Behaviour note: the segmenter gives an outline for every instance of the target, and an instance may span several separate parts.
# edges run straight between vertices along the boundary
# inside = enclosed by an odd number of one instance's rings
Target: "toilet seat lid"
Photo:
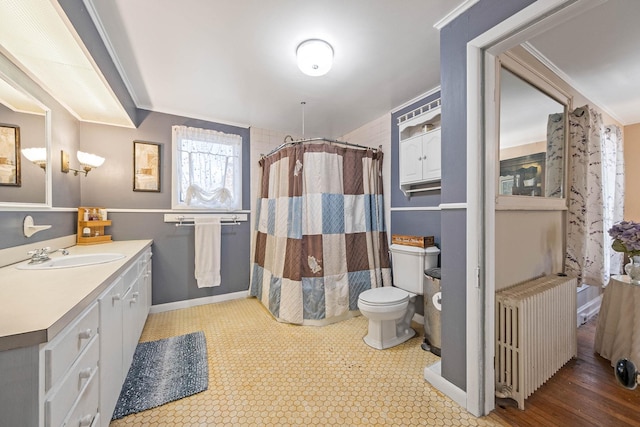
[[[359,297],[360,300],[370,305],[387,305],[400,303],[409,300],[409,294],[404,290],[394,287],[386,286],[388,287],[383,287],[370,289],[361,293]]]

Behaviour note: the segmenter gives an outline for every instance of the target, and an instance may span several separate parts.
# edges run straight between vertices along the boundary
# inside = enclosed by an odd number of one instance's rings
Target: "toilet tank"
[[[438,256],[441,251],[436,247],[430,247],[424,248],[394,244],[391,244],[390,249],[392,262],[393,282],[394,286],[398,287],[414,294],[423,294],[423,284],[424,270],[430,268],[437,267]]]

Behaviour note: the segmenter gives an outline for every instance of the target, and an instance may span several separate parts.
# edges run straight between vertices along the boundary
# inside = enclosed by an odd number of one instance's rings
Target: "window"
[[[205,129],[194,128],[183,126],[172,126],[173,161],[172,174],[173,178],[172,193],[172,208],[177,209],[217,209],[232,210],[241,209],[242,195],[242,136]]]

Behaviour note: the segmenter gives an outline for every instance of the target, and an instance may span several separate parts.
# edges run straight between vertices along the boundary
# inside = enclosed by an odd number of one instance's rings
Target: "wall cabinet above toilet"
[[[432,190],[441,188],[423,184],[438,183],[441,178],[441,111],[439,99],[402,116],[398,120],[399,144],[399,177],[400,187],[404,194],[408,196],[412,193]]]

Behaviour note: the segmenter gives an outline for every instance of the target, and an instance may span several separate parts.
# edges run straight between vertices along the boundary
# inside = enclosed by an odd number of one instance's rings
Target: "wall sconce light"
[[[100,166],[105,162],[105,158],[89,153],[77,151],[77,157],[82,167],[82,170],[71,168],[69,166],[69,161],[68,154],[63,149],[61,152],[61,171],[64,173],[69,173],[69,171],[73,171],[76,177],[79,173],[84,173],[85,177],[91,169],[96,168]]]
[[[327,73],[332,68],[333,56],[334,52],[332,46],[324,40],[316,39],[311,39],[301,42],[296,50],[297,62],[299,69],[305,74],[312,76],[321,76]]]
[[[28,160],[42,168],[44,170],[46,170],[47,156],[47,152],[45,147],[34,147],[32,148],[25,148],[21,150],[22,153]]]

